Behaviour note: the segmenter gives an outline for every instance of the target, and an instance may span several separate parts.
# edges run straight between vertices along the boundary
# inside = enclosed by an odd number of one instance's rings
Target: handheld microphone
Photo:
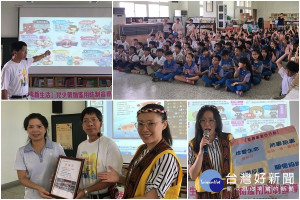
[[[203,134],[203,138],[204,137],[208,139],[209,139],[209,130],[204,130]],[[207,148],[208,148],[206,144],[204,147],[204,154],[207,154],[208,152]]]

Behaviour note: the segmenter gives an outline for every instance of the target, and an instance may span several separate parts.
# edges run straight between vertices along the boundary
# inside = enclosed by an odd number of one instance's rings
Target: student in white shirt
[[[123,45],[124,47],[124,49],[127,53],[129,49],[129,45],[127,41],[126,43],[126,35],[121,35],[120,38],[120,40],[117,40],[117,44],[119,45]]]
[[[148,66],[147,67],[147,74],[151,76],[157,72],[157,71],[162,69],[164,64],[164,61],[167,59],[163,56],[164,50],[162,49],[157,49],[157,52],[156,50],[157,57],[153,60],[152,65]]]
[[[140,64],[139,62],[134,68],[134,69],[131,70],[131,73],[140,74],[145,74],[146,72],[147,66],[151,65],[153,60],[153,59],[150,54],[151,49],[148,47],[147,46],[144,50],[144,54],[140,60]]]
[[[186,36],[192,35],[191,34],[191,32],[192,34],[195,28],[195,25],[193,23],[193,19],[190,19],[189,22],[190,23],[186,25],[187,30],[186,28],[187,31]]]

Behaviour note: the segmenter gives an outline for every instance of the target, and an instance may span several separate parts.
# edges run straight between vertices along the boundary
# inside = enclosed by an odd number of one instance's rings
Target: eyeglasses
[[[90,120],[93,124],[96,123],[97,121],[101,121],[97,118],[94,118],[90,119],[83,119],[83,124],[89,124]]]
[[[156,124],[160,122],[164,122],[163,121],[153,122],[149,121],[146,123],[139,122],[135,123],[135,127],[138,129],[143,128],[145,126],[150,129],[155,127]]]
[[[37,127],[39,129],[43,128],[45,126],[41,125],[33,126],[34,125],[30,125],[26,128],[29,129],[34,129],[32,128]]]
[[[200,124],[206,124],[207,122],[211,125],[215,123],[217,121],[213,119],[207,119],[209,120],[204,119],[200,119],[202,120],[199,120]]]

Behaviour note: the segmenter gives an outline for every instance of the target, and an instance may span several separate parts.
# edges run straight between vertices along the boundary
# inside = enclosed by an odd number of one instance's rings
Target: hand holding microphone
[[[208,153],[207,148],[207,144],[209,144],[209,130],[204,130],[203,135],[203,137],[200,143],[200,149],[203,149],[204,154]]]

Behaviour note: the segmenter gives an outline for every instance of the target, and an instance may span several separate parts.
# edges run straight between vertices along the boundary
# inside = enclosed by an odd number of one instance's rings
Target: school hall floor
[[[152,99],[189,99],[187,100],[196,99],[229,99],[233,100],[238,99],[271,99],[275,96],[278,96],[281,90],[281,83],[282,79],[278,73],[276,69],[276,73],[271,75],[270,81],[262,80],[260,84],[255,86],[252,83],[251,89],[244,93],[242,97],[240,97],[236,94],[232,92],[226,92],[223,85],[218,91],[211,87],[205,87],[203,81],[199,78],[197,85],[190,85],[186,83],[182,83],[175,80],[172,82],[153,82],[151,77],[147,75],[132,74],[116,71],[118,70],[113,70],[113,98],[117,100],[120,99],[131,99],[135,100]],[[286,63],[283,63],[285,67]]]

